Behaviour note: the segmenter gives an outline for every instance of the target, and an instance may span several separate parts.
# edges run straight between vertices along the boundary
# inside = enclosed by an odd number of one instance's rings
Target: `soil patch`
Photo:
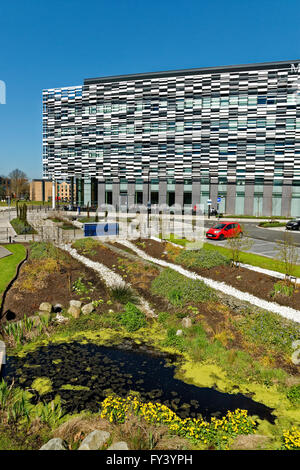
[[[28,260],[21,268],[18,278],[8,292],[5,301],[3,312],[10,311],[15,313],[15,320],[23,319],[24,315],[28,316],[33,315],[38,311],[39,305],[43,302],[48,302],[52,304],[61,304],[64,308],[68,308],[70,299],[81,300],[85,303],[100,299],[109,300],[109,294],[104,283],[94,271],[88,268],[73,258],[65,252],[62,252],[64,261],[57,264],[57,268],[52,272],[43,272],[41,277],[36,280],[32,286],[28,284],[29,277],[31,280],[31,272],[36,269],[38,264],[44,263],[44,260]],[[72,288],[74,282],[80,278],[88,286],[90,282],[94,289],[85,294],[77,294]],[[85,300],[85,296],[91,297]],[[30,287],[29,290],[24,286]]]

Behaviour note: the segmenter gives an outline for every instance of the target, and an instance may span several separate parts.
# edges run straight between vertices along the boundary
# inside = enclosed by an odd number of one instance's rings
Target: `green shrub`
[[[188,267],[193,268],[203,268],[207,269],[223,265],[228,265],[230,262],[229,258],[216,251],[212,251],[204,249],[198,250],[182,250],[180,254],[176,257],[175,261]]]
[[[63,259],[66,257],[65,256],[62,251],[61,251],[57,248],[51,243],[47,242],[32,242],[30,246],[30,258],[33,259],[46,259],[50,258],[57,259]]]
[[[111,297],[116,301],[122,304],[126,304],[129,302],[133,304],[138,304],[139,302],[139,298],[131,288],[127,286],[116,286],[111,289]]]
[[[160,312],[158,315],[158,322],[162,324],[165,324],[168,320],[170,318],[170,314],[167,312]]]
[[[166,268],[153,280],[151,288],[153,293],[166,298],[174,305],[178,305],[179,301],[182,306],[188,302],[193,302],[197,303],[216,299],[214,291],[202,281],[188,278],[169,268]]]
[[[145,316],[133,303],[129,302],[128,302],[125,307],[125,311],[120,316],[120,322],[125,328],[128,332],[132,332],[136,331],[141,328],[146,326],[147,324]]]
[[[273,297],[277,296],[275,295],[280,295],[288,297],[292,296],[294,292],[294,287],[293,285],[289,285],[283,282],[279,281],[274,284],[273,289],[270,294]]]
[[[14,218],[16,219],[12,219],[10,222],[15,231],[18,235],[35,234],[37,233],[30,224],[26,221],[20,220],[22,219]]]
[[[79,251],[79,253],[83,254],[84,255],[95,256],[97,252],[96,249],[99,245],[99,243],[95,240],[89,237],[88,238],[80,239],[75,241],[72,245],[72,247]]]
[[[295,385],[289,388],[289,389],[287,392],[287,397],[291,402],[294,405],[300,405],[300,383],[299,385]]]
[[[184,337],[180,335],[176,335],[177,329],[178,328],[173,327],[169,327],[167,330],[167,337],[165,341],[165,345],[168,346],[174,347],[177,349],[182,352],[186,349]]]

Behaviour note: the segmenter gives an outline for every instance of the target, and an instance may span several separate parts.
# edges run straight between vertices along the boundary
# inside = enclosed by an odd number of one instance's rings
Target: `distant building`
[[[30,182],[30,201],[36,201],[47,202],[52,200],[52,181],[43,179],[35,179]],[[63,202],[68,202],[72,200],[71,193],[71,185],[64,181],[62,182],[56,182],[55,187],[56,185],[56,199]],[[74,193],[76,190],[76,185],[74,185]]]

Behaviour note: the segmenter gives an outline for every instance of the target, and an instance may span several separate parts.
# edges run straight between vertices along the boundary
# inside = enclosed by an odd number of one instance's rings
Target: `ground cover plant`
[[[24,221],[18,218],[15,218],[11,220],[10,223],[17,234],[20,235],[35,234],[37,233],[35,229],[26,221]]]
[[[197,267],[202,268],[207,268],[207,269],[218,266],[223,265],[230,265],[230,260],[219,252],[211,252],[204,249],[199,250],[181,250],[180,254],[175,258],[175,261],[188,267],[191,268]]]
[[[207,286],[202,281],[190,279],[169,268],[166,268],[158,275],[152,283],[152,292],[155,294],[165,296],[173,305],[183,305],[188,302],[195,303],[207,301],[211,301],[215,298],[215,294],[213,290]]]

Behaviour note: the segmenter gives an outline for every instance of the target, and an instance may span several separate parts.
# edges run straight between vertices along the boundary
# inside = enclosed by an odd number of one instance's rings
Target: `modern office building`
[[[300,216],[300,102],[298,91],[300,68],[299,61],[279,62],[170,71],[86,79],[83,85],[43,90],[43,161],[44,177],[76,183],[76,189],[71,196],[75,203],[95,205],[106,203],[118,206],[147,203],[172,205],[178,203],[187,209],[202,202],[207,208],[207,200],[211,199],[213,207],[217,208],[217,198],[221,200],[219,210],[231,214]]]

